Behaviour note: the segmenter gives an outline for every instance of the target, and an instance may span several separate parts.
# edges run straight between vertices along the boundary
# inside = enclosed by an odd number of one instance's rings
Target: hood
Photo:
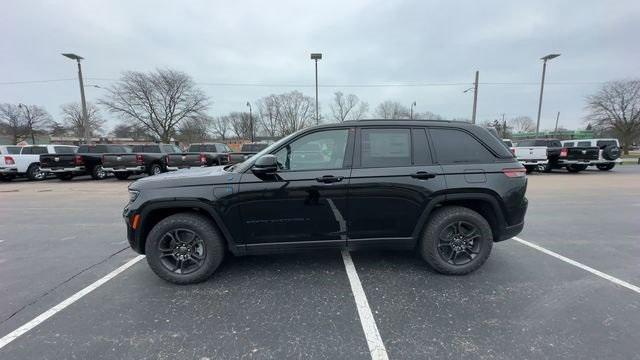
[[[224,171],[224,166],[216,166],[214,167],[203,167],[184,169],[152,176],[148,176],[132,183],[129,188],[133,190],[138,190],[164,188],[193,186],[223,184],[235,182],[239,180],[241,174],[237,173],[229,172]]]

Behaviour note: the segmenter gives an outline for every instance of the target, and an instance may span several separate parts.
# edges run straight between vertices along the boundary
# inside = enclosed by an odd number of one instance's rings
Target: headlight
[[[131,203],[135,201],[139,195],[139,191],[131,190],[129,190],[129,202]]]

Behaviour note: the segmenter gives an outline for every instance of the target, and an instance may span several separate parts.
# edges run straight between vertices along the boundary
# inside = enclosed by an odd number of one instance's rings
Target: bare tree
[[[228,122],[232,132],[236,138],[241,139],[251,139],[251,126],[250,122],[249,113],[241,112],[232,112],[224,118]]]
[[[109,89],[110,95],[99,102],[111,111],[119,115],[125,120],[142,124],[151,134],[156,135],[162,142],[168,142],[176,130],[177,125],[183,120],[189,117],[205,111],[209,105],[207,96],[199,89],[195,85],[190,76],[182,72],[168,69],[159,69],[154,72],[147,73],[137,72],[125,72],[118,83]]]
[[[531,132],[535,131],[536,127],[535,123],[530,117],[526,116],[519,116],[508,120],[509,125],[515,133],[524,132]]]
[[[585,121],[591,123],[594,129],[610,132],[622,142],[624,153],[628,154],[629,148],[634,140],[640,135],[640,80],[629,80],[625,81],[614,81],[606,84],[596,93],[585,98],[587,102],[586,109],[590,112]]]
[[[4,132],[12,137],[13,144],[17,144],[19,142],[24,140],[29,134],[22,111],[17,105],[6,103],[0,105],[0,122],[2,125]]]
[[[52,121],[51,125],[50,123],[49,134],[52,136],[64,136],[68,134],[71,130],[63,124],[59,122],[55,121]]]
[[[209,130],[211,126],[212,120],[209,116],[201,114],[196,116],[191,116],[180,123],[178,127],[178,139],[183,142],[188,143],[201,142],[205,142],[207,139]]]
[[[444,120],[444,117],[442,116],[429,111],[426,111],[422,112],[416,112],[412,115],[414,119],[427,120]]]
[[[61,110],[66,127],[72,130],[77,137],[84,137],[84,122],[82,109],[79,103],[73,102],[61,106]],[[87,103],[87,111],[89,131],[90,136],[97,132],[101,131],[105,121],[100,115],[99,107],[92,103]]]
[[[368,110],[368,105],[366,102],[362,102],[355,94],[349,94],[345,96],[342,92],[339,91],[334,93],[334,101],[330,106],[333,118],[337,122],[343,122],[347,120],[358,120],[364,117],[364,116]]]
[[[378,117],[384,119],[405,119],[410,117],[410,113],[408,108],[400,103],[395,101],[387,100],[378,105],[375,112]]]
[[[148,139],[150,136],[146,133],[147,129],[139,124],[133,124],[133,125],[125,123],[121,123],[116,125],[112,132],[113,136],[120,138],[131,138],[137,140]]]
[[[280,100],[279,96],[272,94],[257,101],[258,115],[257,121],[267,136],[274,137],[278,135],[280,114]]]
[[[311,125],[315,122],[315,102],[313,98],[305,95],[297,91],[292,91],[292,92],[279,95],[278,98],[279,107],[278,128],[278,135],[285,136]]]
[[[216,118],[211,121],[211,132],[218,138],[225,141],[229,130],[229,121],[228,117],[221,116]]]
[[[27,132],[30,136],[32,141],[32,145],[36,143],[35,134],[41,132],[42,132],[48,128],[52,121],[52,117],[43,107],[36,105],[23,105],[21,104],[17,107],[22,111],[22,115],[24,119],[23,122]]]

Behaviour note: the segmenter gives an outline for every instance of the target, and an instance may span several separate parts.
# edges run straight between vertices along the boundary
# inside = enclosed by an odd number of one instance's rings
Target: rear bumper
[[[86,171],[85,167],[83,166],[76,166],[78,167],[60,168],[40,168],[41,172],[50,173],[81,173]]]
[[[535,166],[544,165],[548,164],[548,160],[544,159],[546,160],[520,160],[519,162],[524,166]]]
[[[189,165],[185,165],[183,166],[168,166],[166,167],[167,171],[175,171],[181,169],[186,169],[200,167],[207,167],[203,165],[195,165],[193,166]]]
[[[498,241],[502,241],[510,239],[517,235],[523,230],[524,226],[524,221],[520,223],[515,225],[505,227],[505,228]]]
[[[107,172],[114,172],[112,173],[121,172],[144,172],[146,168],[144,167],[146,166],[136,166],[134,167],[117,168],[109,167],[103,167],[103,170]]]
[[[18,174],[18,172],[17,167],[0,167],[0,174]]]

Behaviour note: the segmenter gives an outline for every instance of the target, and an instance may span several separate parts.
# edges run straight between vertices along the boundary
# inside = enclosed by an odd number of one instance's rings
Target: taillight
[[[15,163],[14,159],[10,156],[4,156],[4,160],[6,165],[14,165]]]
[[[74,160],[74,164],[77,165],[83,165],[84,163],[84,161],[81,155],[75,155]]]
[[[566,148],[562,148],[560,151],[560,155],[558,156],[563,157],[567,157],[568,155],[568,149]]]
[[[139,165],[143,165],[144,163],[144,158],[142,154],[136,154],[136,163]]]
[[[504,168],[506,169],[502,169],[502,171],[507,177],[514,178],[525,177],[526,175],[526,169],[522,168]]]
[[[206,155],[202,153],[200,155],[200,162],[202,165],[206,164]]]

